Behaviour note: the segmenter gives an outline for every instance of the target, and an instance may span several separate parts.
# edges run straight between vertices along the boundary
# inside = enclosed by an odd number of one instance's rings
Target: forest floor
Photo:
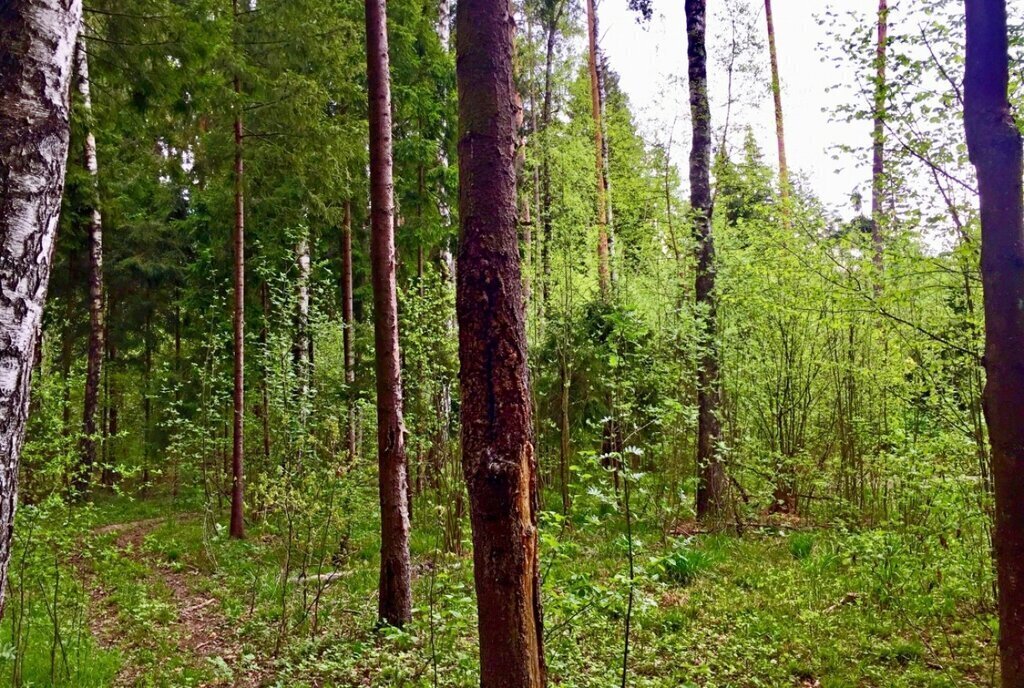
[[[219,599],[206,588],[203,572],[174,558],[169,559],[156,557],[147,540],[155,530],[169,521],[164,516],[108,525],[95,529],[99,537],[112,537],[112,556],[123,560],[122,567],[114,567],[119,575],[127,568],[140,567],[134,582],[144,579],[151,599],[159,604],[159,612],[151,621],[159,621],[159,628],[140,629],[139,633],[127,632],[132,626],[131,610],[120,610],[117,600],[131,580],[113,580],[111,576],[95,577],[90,587],[92,631],[103,646],[117,649],[125,659],[113,683],[117,687],[160,684],[185,685],[199,680],[204,685],[228,685],[249,688],[261,685],[262,677],[253,655],[244,654],[241,640],[228,619],[222,614]],[[173,518],[176,523],[188,522],[190,516]],[[162,658],[155,664],[153,658]]]
[[[598,688],[621,684],[626,617],[630,624],[627,684],[639,688],[809,688],[994,686],[995,646],[989,568],[976,543],[908,527],[817,528],[789,523],[747,529],[742,535],[694,533],[682,526],[654,527],[659,519],[638,509],[630,535],[617,509],[579,498],[573,519],[545,511],[542,528],[546,653],[551,685]],[[377,552],[372,482],[360,494],[337,504],[335,521],[272,518],[252,525],[246,541],[231,541],[211,513],[192,503],[170,504],[166,499],[100,504],[77,572],[88,600],[83,651],[68,650],[68,681],[55,680],[50,646],[39,640],[31,647],[20,685],[129,686],[160,688],[214,686],[311,688],[477,686],[472,566],[468,545],[462,554],[442,554],[434,507],[424,498],[414,508],[414,622],[404,629],[375,629]],[[0,653],[0,681],[9,675],[9,658]],[[633,544],[633,585],[629,575],[629,544]]]

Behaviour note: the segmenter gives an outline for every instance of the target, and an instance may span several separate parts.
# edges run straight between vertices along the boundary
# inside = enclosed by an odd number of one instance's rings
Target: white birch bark
[[[17,498],[18,469],[29,405],[30,377],[50,272],[52,251],[61,207],[69,138],[69,96],[74,48],[81,20],[81,0],[7,0],[0,25],[0,143],[0,612],[3,606]]]
[[[296,328],[294,346],[294,355],[298,380],[297,388],[302,406],[301,413],[304,419],[307,409],[311,369],[309,352],[310,346],[309,322],[310,318],[310,290],[311,260],[308,228],[303,227],[296,248],[296,258],[298,273],[296,301]]]
[[[94,136],[88,60],[83,31],[77,42],[75,52],[76,84],[86,128],[84,151],[85,166],[91,177],[90,201],[91,209],[89,232],[89,300],[90,320],[87,371],[83,415],[83,434],[81,464],[76,481],[78,488],[84,491],[89,488],[91,471],[96,461],[96,437],[98,430],[96,421],[104,350],[103,261],[102,253],[103,241],[102,219],[99,198],[96,140]]]

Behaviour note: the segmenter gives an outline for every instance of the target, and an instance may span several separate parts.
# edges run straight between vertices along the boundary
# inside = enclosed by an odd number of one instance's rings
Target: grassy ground
[[[304,528],[293,520],[288,577],[281,575],[289,532],[280,516],[253,527],[246,542],[230,541],[208,516],[184,505],[176,515],[153,521],[141,520],[168,513],[167,503],[111,501],[98,506],[94,524],[133,523],[130,527],[93,526],[94,552],[88,574],[90,632],[80,634],[78,652],[69,662],[75,677],[46,676],[51,664],[42,622],[28,649],[23,684],[175,686],[225,685],[314,686],[476,686],[475,614],[470,557],[441,554],[433,509],[426,500],[417,502],[414,515],[415,622],[404,630],[375,630],[377,561],[373,490],[366,488],[334,528]],[[816,530],[757,529],[737,535],[664,536],[639,518],[631,535],[634,567],[628,671],[629,686],[819,686],[827,688],[994,685],[995,649],[990,574],[983,555],[962,541],[912,529]],[[553,685],[602,688],[621,684],[626,613],[630,605],[629,540],[617,510],[589,508],[581,498],[577,513],[604,513],[570,521],[547,515],[542,531],[547,664]],[[0,670],[10,677],[11,657],[0,657]],[[303,560],[309,562],[306,579],[299,578]],[[336,570],[335,579],[313,576]]]

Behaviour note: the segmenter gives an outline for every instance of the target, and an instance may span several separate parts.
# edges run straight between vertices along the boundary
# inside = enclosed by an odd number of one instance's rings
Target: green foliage
[[[245,5],[204,0],[100,1],[86,14],[104,226],[107,318],[100,446],[92,493],[75,502],[67,488],[78,466],[86,335],[86,236],[92,181],[72,154],[25,452],[0,673],[12,685],[102,686],[133,678],[153,687],[228,684],[257,671],[269,686],[468,686],[479,681],[470,531],[459,444],[458,348],[453,258],[458,252],[455,62],[437,2],[389,1],[399,321],[412,523],[415,620],[404,629],[375,629],[379,555],[372,291],[370,287],[363,18],[359,3],[313,0]],[[693,305],[692,221],[675,164],[683,131],[647,133],[610,65],[603,76],[615,281],[608,295],[598,291],[594,127],[580,6],[560,0],[528,1],[518,8],[516,81],[523,99],[518,202],[538,483],[545,641],[551,684],[578,688],[621,684],[627,618],[629,686],[885,686],[889,688],[985,685],[995,661],[991,467],[984,422],[979,229],[955,86],[942,70],[961,61],[962,27],[956,3],[930,0],[921,16],[893,7],[887,119],[883,270],[873,260],[872,218],[859,204],[846,219],[823,207],[799,173],[784,207],[774,170],[749,129],[735,125],[717,141],[714,171],[718,339],[722,370],[721,445],[729,476],[728,513],[719,533],[695,522],[697,324],[709,314]],[[244,444],[248,541],[225,535],[233,409],[231,291],[235,116],[242,119],[246,245]],[[874,56],[869,22],[824,14],[833,52],[863,73],[837,117],[868,120]],[[182,597],[201,600],[232,652],[183,648]],[[341,233],[348,207],[352,231],[355,322],[348,326],[355,363],[350,380],[341,321]],[[747,78],[758,36],[738,35],[725,59]],[[86,122],[76,108],[71,150],[80,150]],[[308,241],[312,266],[308,282],[299,267],[299,246]],[[751,31],[740,0],[730,4],[740,34]],[[303,288],[311,295],[308,315],[297,305]]]
[[[698,577],[706,572],[713,566],[714,562],[712,555],[701,549],[695,549],[688,542],[677,545],[659,561],[659,565],[667,579],[679,585],[689,585]]]
[[[813,552],[816,539],[813,533],[795,532],[789,536],[789,550],[795,560],[807,560]]]

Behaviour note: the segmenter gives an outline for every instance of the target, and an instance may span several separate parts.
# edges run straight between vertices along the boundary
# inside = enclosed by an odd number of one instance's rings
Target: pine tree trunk
[[[349,400],[347,442],[348,464],[352,465],[356,456],[356,415],[354,390],[355,376],[355,367],[353,343],[353,285],[352,262],[352,229],[351,200],[345,199],[342,240],[342,301],[344,364],[344,371]]]
[[[396,261],[394,238],[394,216],[390,80],[385,0],[366,0],[367,52],[371,194],[371,269],[373,285],[377,388],[378,455],[381,516],[381,560],[379,602],[379,617],[381,622],[401,627],[411,619],[411,568],[409,550],[408,480],[405,448],[397,306]]]
[[[885,139],[884,124],[886,104],[886,76],[888,21],[888,7],[887,0],[879,0],[877,20],[877,35],[875,65],[876,71],[874,89],[873,116],[872,185],[871,223],[873,250],[873,260],[876,272],[876,292],[879,285],[884,265],[883,207],[883,198],[885,182],[885,171],[884,148]]]
[[[459,327],[463,468],[468,488],[474,547],[474,575],[477,597],[482,688],[537,688],[545,684],[537,530],[537,477],[532,432],[525,324],[516,226],[515,129],[517,102],[513,77],[514,22],[510,0],[459,0],[456,31],[460,130],[459,149],[461,238],[458,263],[457,308]]]
[[[4,171],[0,189],[0,271],[3,297],[0,301],[0,443],[0,611],[2,615],[16,506],[18,470],[30,400],[30,379],[51,267],[51,250],[55,239],[63,189],[69,141],[69,97],[74,49],[81,19],[80,0],[10,0],[4,7],[0,24],[0,141],[0,168]]]
[[[245,272],[244,233],[244,182],[243,133],[241,114],[237,110],[234,119],[234,206],[235,219],[233,239],[234,257],[234,298],[233,319],[234,331],[233,400],[232,487],[230,536],[239,540],[245,536],[244,515],[244,316]],[[241,95],[241,78],[236,74],[234,78],[234,89],[237,97]],[[234,0],[234,8],[237,15],[237,0]]]
[[[586,0],[588,27],[588,59],[594,131],[595,167],[598,244],[597,250],[599,288],[603,299],[608,299],[610,291],[609,246],[606,179],[605,172],[605,150],[602,117],[602,101],[599,74],[600,69],[597,44],[597,22],[595,0]]]
[[[90,194],[91,213],[89,227],[89,308],[90,316],[87,367],[84,395],[83,426],[80,465],[76,478],[76,488],[80,494],[89,490],[91,472],[96,463],[97,415],[104,349],[103,258],[102,254],[103,232],[99,198],[96,143],[92,128],[92,110],[88,63],[84,35],[80,35],[76,45],[75,58],[77,74],[76,82],[86,126],[86,134],[84,146],[84,160],[92,182]]]
[[[685,0],[688,47],[688,67],[692,131],[692,144],[689,166],[694,237],[696,242],[696,267],[695,290],[696,308],[699,321],[699,348],[697,360],[698,431],[696,460],[698,473],[697,514],[699,518],[715,518],[723,512],[725,505],[726,478],[725,469],[720,453],[721,428],[718,416],[721,401],[715,284],[716,274],[715,255],[711,224],[712,202],[710,182],[711,126],[707,89],[706,18],[705,0]]]
[[[765,0],[765,8],[771,75],[771,85],[774,102],[775,118],[779,171],[779,186],[782,205],[783,227],[788,228],[791,222],[791,195],[788,166],[786,152],[784,123],[780,76],[778,63],[775,32],[771,0]]]
[[[982,269],[986,336],[985,359],[987,381],[983,397],[991,444],[995,495],[995,526],[994,543],[998,581],[1002,688],[1024,688],[1024,548],[1024,409],[1024,261],[1024,209],[1022,205],[1022,142],[1008,98],[1009,70],[1006,0],[966,0],[965,127],[970,158],[977,169],[982,229]]]

